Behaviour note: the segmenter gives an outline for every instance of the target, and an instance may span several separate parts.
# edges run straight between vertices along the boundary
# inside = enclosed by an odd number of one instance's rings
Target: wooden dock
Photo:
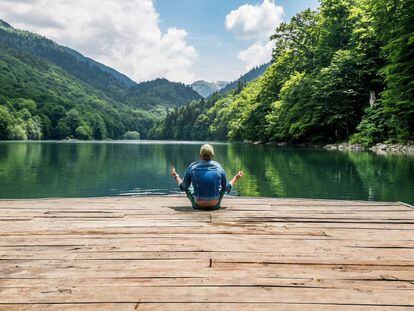
[[[33,200],[0,200],[0,310],[105,310],[254,310],[308,311],[313,310],[375,310],[414,310],[414,209],[400,203],[320,200],[232,198],[225,198],[223,210],[211,212],[192,211],[184,197],[155,196],[149,197],[123,197]]]

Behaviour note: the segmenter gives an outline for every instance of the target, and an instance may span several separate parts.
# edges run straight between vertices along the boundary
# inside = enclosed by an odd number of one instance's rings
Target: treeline
[[[206,140],[210,138],[209,134],[206,130],[211,122],[208,119],[205,114],[216,102],[220,95],[216,93],[207,99],[202,99],[198,101],[193,101],[188,104],[168,111],[168,112],[165,118],[158,121],[155,125],[149,132],[149,137],[155,139],[180,140]]]
[[[63,139],[67,138],[90,139],[120,138],[128,131],[140,132],[142,137],[146,137],[148,130],[159,117],[155,113],[134,109],[116,102],[99,91],[76,79],[55,65],[24,53],[18,52],[0,45],[0,140],[43,139]]]
[[[414,140],[414,22],[414,1],[386,0],[323,0],[317,11],[306,10],[296,15],[287,23],[282,23],[271,38],[275,44],[271,65],[261,77],[231,93],[204,101],[194,102],[171,112],[149,132],[152,138],[252,141],[269,141],[294,143],[307,142],[315,143],[338,142],[348,140],[368,145],[378,142],[408,142]]]

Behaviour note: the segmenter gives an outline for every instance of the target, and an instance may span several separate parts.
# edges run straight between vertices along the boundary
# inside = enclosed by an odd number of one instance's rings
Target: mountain
[[[104,92],[109,96],[115,98],[122,95],[123,89],[137,84],[124,75],[111,68],[92,60],[69,48],[61,46],[50,40],[42,36],[26,31],[19,30],[12,27],[3,20],[0,24],[0,43],[16,50],[25,52],[31,55],[36,56],[51,62],[60,67],[64,70],[92,86],[99,89]]]
[[[234,133],[229,133],[227,119],[222,117],[226,113],[216,114],[220,110],[225,111],[226,108],[237,110],[233,107],[242,107],[244,102],[257,97],[255,90],[259,84],[270,63],[266,63],[249,71],[238,79],[228,84],[223,88],[217,92],[212,93],[208,98],[181,106],[167,112],[166,117],[156,122],[153,128],[149,130],[148,135],[151,139],[193,140],[198,140],[202,141],[209,140],[227,140],[228,135]],[[198,85],[208,87],[209,83],[204,81],[197,81],[191,86]],[[242,119],[241,117],[233,123],[238,125]],[[228,103],[232,103],[231,107]]]
[[[249,82],[261,76],[266,70],[269,66],[271,62],[255,67],[245,74],[241,76],[236,80],[229,83],[223,81],[213,82],[209,82],[202,80],[197,81],[191,84],[190,87],[201,95],[202,97],[207,98],[213,94],[213,93],[218,92],[222,94],[228,93],[229,91],[237,89],[240,85],[244,85]]]
[[[228,83],[229,82],[222,81],[212,82],[208,82],[203,80],[199,80],[191,84],[190,87],[201,95],[202,97],[206,98],[210,96],[214,93],[220,90],[225,87]]]
[[[141,83],[131,87],[127,91],[125,97],[125,101],[129,106],[138,107],[149,109],[154,106],[173,107],[181,106],[195,100],[201,99],[201,96],[190,87],[180,83],[173,83],[165,79],[157,79],[155,80]],[[145,105],[140,104],[145,102]]]
[[[156,121],[163,117],[169,107],[176,107],[201,98],[199,94],[184,84],[171,82],[165,79],[159,79],[138,84],[120,72],[86,57],[72,49],[61,46],[50,40],[36,34],[15,29],[5,21],[0,20],[0,140],[15,139],[63,139],[67,138],[86,139],[121,139],[126,132],[138,132],[142,138],[146,138],[148,131]]]
[[[5,28],[12,28],[12,26],[6,22],[0,19],[0,26],[4,27]]]
[[[154,105],[166,107],[177,106],[192,100],[201,98],[196,92],[180,83],[176,83],[165,80],[163,82],[163,87],[159,87],[159,81],[151,81],[138,84],[123,74],[114,69],[93,60],[72,49],[60,45],[42,36],[26,31],[19,30],[14,28],[5,21],[0,20],[0,43],[13,49],[41,58],[58,66],[66,72],[70,74],[94,88],[98,89],[106,95],[116,101],[125,103],[135,108],[142,108],[149,109],[156,108]]]
[[[254,80],[262,75],[270,65],[270,62],[269,62],[254,68],[250,70],[250,71],[243,75],[238,79],[230,83],[229,83],[223,88],[219,91],[222,94],[228,93],[229,91],[237,89],[240,85],[244,85],[249,82]]]
[[[62,139],[67,138],[90,139],[120,138],[126,131],[138,131],[144,139],[148,130],[157,118],[153,113],[131,108],[114,100],[98,89],[94,88],[50,62],[32,55],[6,47],[0,44],[0,140],[7,139]]]

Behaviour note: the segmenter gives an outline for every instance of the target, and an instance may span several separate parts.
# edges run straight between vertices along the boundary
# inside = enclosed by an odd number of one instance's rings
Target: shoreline
[[[280,147],[285,147],[317,149],[323,149],[331,151],[342,151],[365,152],[372,152],[379,155],[391,154],[408,155],[414,155],[414,144],[396,144],[378,143],[372,146],[366,147],[360,144],[346,143],[318,144],[307,143],[293,144],[289,144],[285,142],[265,142],[258,141],[254,142],[245,142],[254,145],[264,145]]]
[[[78,143],[123,143],[128,144],[141,143],[155,143],[178,144],[200,144],[204,143],[223,144],[238,144],[261,145],[272,146],[284,148],[296,148],[321,149],[333,151],[372,152],[379,155],[393,154],[400,155],[414,155],[414,144],[411,143],[407,144],[396,144],[378,143],[372,146],[366,147],[360,144],[347,143],[317,144],[308,143],[290,144],[286,142],[274,142],[252,141],[227,142],[219,141],[199,141],[177,140],[153,140],[149,139],[131,140],[111,140],[107,139],[103,140],[79,140],[72,140],[0,140],[0,143]]]
[[[359,144],[343,143],[338,144],[327,144],[322,147],[327,150],[350,151],[358,152],[365,151],[370,151],[376,154],[381,155],[389,154],[410,155],[414,155],[414,145],[393,144],[379,143],[375,145],[369,147],[365,147]]]

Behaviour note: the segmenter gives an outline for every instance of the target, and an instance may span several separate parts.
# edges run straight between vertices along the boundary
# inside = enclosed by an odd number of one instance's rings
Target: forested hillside
[[[148,130],[152,127],[154,122],[165,116],[168,107],[176,107],[201,98],[195,91],[181,83],[174,83],[164,79],[159,79],[138,84],[115,70],[92,60],[71,49],[58,45],[52,41],[32,33],[15,29],[7,23],[0,20],[0,140],[9,139],[62,139],[66,138],[89,139],[121,138],[126,132],[138,132],[142,138],[146,138]]]
[[[69,138],[88,139],[121,138],[126,131],[136,131],[145,137],[149,128],[157,117],[152,113],[140,110],[133,109],[108,97],[100,91],[93,88],[63,71],[62,69],[51,63],[29,55],[0,45],[0,140],[9,139],[60,139]]]
[[[241,87],[243,87],[249,82],[254,80],[262,75],[266,70],[269,67],[270,63],[266,63],[259,66],[253,68],[246,73],[241,76],[236,80],[229,83],[223,88],[220,91],[221,94],[224,94]]]
[[[322,0],[318,11],[306,10],[296,15],[287,23],[282,23],[271,38],[274,42],[273,58],[271,64],[263,75],[245,86],[241,85],[234,91],[207,101],[194,102],[169,113],[164,121],[157,124],[151,132],[153,138],[236,140],[285,142],[294,143],[306,142],[317,143],[337,142],[350,140],[368,145],[378,142],[408,142],[414,139],[414,1],[384,0]]]
[[[16,29],[5,22],[0,20],[0,43],[11,48],[43,59],[53,63],[68,73],[74,76],[94,88],[98,89],[107,96],[118,102],[122,102],[135,108],[151,109],[159,107],[176,107],[202,97],[198,93],[181,83],[175,83],[164,79],[145,82],[138,84],[123,74],[111,68],[84,56],[76,51],[66,47],[59,45],[48,39],[33,33]]]
[[[103,91],[111,96],[121,96],[123,88],[135,85],[136,83],[124,75],[108,67],[83,56],[74,50],[61,46],[50,40],[39,35],[26,31],[16,29],[10,26],[6,27],[3,21],[4,28],[0,26],[0,43],[11,48],[45,59],[55,64],[84,82]]]
[[[131,87],[126,91],[124,99],[125,103],[133,107],[148,109],[159,106],[166,107],[179,107],[193,100],[201,99],[201,96],[190,87],[180,83],[174,83],[164,79],[156,79],[152,81],[143,82]]]
[[[164,119],[159,120],[149,132],[149,137],[155,139],[180,140],[203,140],[212,139],[208,130],[212,120],[205,115],[215,104],[222,95],[216,93],[207,99],[202,99],[198,101],[193,101],[189,104],[179,107],[169,111]]]

